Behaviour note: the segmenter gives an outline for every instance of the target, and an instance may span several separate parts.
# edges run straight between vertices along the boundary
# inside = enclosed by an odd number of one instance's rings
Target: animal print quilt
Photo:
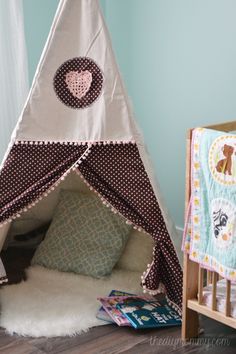
[[[219,132],[213,130],[201,128],[197,128],[193,132],[191,158],[191,196],[182,245],[182,250],[188,252],[190,259],[199,263],[205,268],[216,271],[224,277],[232,281],[236,281],[236,135]]]

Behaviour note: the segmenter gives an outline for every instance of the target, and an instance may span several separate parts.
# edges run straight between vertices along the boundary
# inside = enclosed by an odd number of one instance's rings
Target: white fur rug
[[[44,336],[48,337],[72,335],[78,334],[94,326],[106,324],[95,317],[99,306],[99,302],[95,299],[99,296],[107,296],[112,289],[116,289],[134,293],[141,294],[142,290],[140,284],[140,273],[121,270],[114,270],[111,276],[99,280],[86,276],[69,273],[64,273],[48,269],[38,266],[28,268],[27,273],[28,279],[19,284],[6,286],[0,290],[1,313],[0,320],[0,326],[6,328],[7,332],[11,334],[15,333],[20,335],[37,337]]]

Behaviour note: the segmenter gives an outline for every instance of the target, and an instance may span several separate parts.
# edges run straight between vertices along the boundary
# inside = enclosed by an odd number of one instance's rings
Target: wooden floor
[[[168,329],[140,330],[124,327],[118,327],[114,325],[109,325],[96,327],[81,335],[73,337],[58,337],[49,339],[45,338],[27,338],[7,335],[3,329],[0,329],[0,354],[43,354],[48,353],[53,354],[57,353],[72,354],[126,354],[177,353],[182,354],[189,353],[193,354],[202,353],[216,354],[219,353],[223,354],[236,353],[236,331],[217,322],[202,317],[201,322],[201,327],[205,330],[203,335],[192,343],[185,344],[181,342],[180,335],[180,328],[173,327]],[[12,283],[19,281],[24,275],[23,268],[28,266],[32,252],[25,250],[16,253],[14,249],[7,252],[3,252],[2,256]]]

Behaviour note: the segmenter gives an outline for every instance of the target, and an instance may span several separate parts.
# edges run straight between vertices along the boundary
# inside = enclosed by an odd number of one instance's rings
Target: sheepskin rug
[[[1,312],[0,321],[0,326],[5,328],[9,334],[14,334],[37,337],[72,336],[85,331],[94,326],[103,325],[107,323],[96,318],[96,314],[99,307],[98,296],[107,296],[112,289],[116,289],[138,294],[142,294],[142,290],[140,284],[140,273],[118,269],[113,271],[111,276],[100,279],[95,279],[91,277],[69,273],[65,273],[47,269],[39,266],[34,266],[27,269],[27,280],[15,285],[10,285],[3,287],[0,291]]]

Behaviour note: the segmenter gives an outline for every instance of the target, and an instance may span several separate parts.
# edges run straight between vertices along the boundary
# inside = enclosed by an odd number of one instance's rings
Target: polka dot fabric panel
[[[76,162],[86,149],[86,146],[63,145],[59,143],[47,144],[36,144],[32,141],[32,145],[28,143],[14,145],[11,150],[5,163],[3,168],[0,173],[0,223],[8,219],[23,209],[37,199],[53,185],[63,174],[67,170]]]
[[[93,144],[88,155],[79,166],[80,172],[90,185],[127,219],[153,236],[155,243],[153,261],[143,283],[147,289],[156,290],[160,283],[164,284],[168,297],[180,307],[182,302],[182,271],[175,251],[169,235],[160,209],[138,151],[136,144],[101,144]],[[36,200],[41,198],[82,155],[87,150],[87,145],[52,143],[48,144],[32,142],[14,144],[0,174],[0,223],[11,218]]]
[[[92,152],[83,162],[79,167],[80,171],[84,177],[94,189],[98,192],[116,209],[129,220],[152,235],[156,243],[153,262],[149,272],[145,279],[145,286],[149,289],[157,290],[160,281],[164,284],[167,294],[171,300],[181,307],[182,301],[182,271],[173,245],[165,225],[163,217],[151,185],[138,151],[136,144],[129,144],[122,144],[96,145],[92,147]]]
[[[100,95],[102,90],[103,84],[103,75],[100,69],[96,63],[91,59],[87,57],[77,57],[79,58],[74,58],[67,61],[60,66],[55,75],[53,84],[55,92],[60,101],[71,108],[78,109],[86,108],[92,104]],[[84,96],[80,98],[73,94],[73,88],[77,93],[77,89],[84,83],[78,80],[80,74],[86,72],[90,73],[92,77],[92,81],[88,91]],[[71,73],[74,78],[74,83],[72,87],[68,86],[67,79],[67,75],[70,75]]]

